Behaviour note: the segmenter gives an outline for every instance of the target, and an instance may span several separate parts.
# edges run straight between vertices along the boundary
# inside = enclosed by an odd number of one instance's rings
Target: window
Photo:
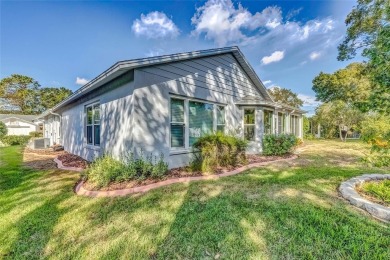
[[[299,136],[299,117],[296,115],[291,115],[290,120],[290,132],[294,134],[295,136]]]
[[[285,133],[285,116],[284,114],[279,112],[278,115],[278,134],[282,134]]]
[[[219,131],[224,132],[226,123],[225,118],[225,107],[207,102],[185,98],[172,96],[170,100],[170,147],[174,149],[177,148],[183,148],[188,149],[202,136],[213,132],[214,131]]]
[[[273,112],[268,110],[264,110],[264,133],[267,134],[272,134],[273,132]]]
[[[200,137],[206,134],[212,133],[214,128],[213,127],[213,115],[214,105],[212,104],[205,103],[193,101],[189,101],[189,144],[190,146]]]
[[[171,121],[170,125],[171,137],[171,147],[184,147],[185,145],[185,131],[184,110],[184,100],[178,99],[171,99]]]
[[[217,132],[221,132],[224,133],[225,129],[225,107],[221,106],[217,106]]]
[[[94,104],[86,107],[86,136],[87,144],[92,145],[99,146],[100,144],[100,105],[98,104]]]
[[[250,141],[254,141],[255,139],[255,110],[253,109],[244,109],[244,136],[246,140]]]

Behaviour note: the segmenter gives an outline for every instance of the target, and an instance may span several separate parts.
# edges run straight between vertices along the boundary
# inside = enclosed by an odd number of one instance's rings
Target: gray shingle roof
[[[14,114],[0,114],[0,120],[2,120],[8,118],[12,118],[10,117],[21,119],[25,121],[29,121],[31,122],[38,117],[36,116],[38,115],[30,115]]]

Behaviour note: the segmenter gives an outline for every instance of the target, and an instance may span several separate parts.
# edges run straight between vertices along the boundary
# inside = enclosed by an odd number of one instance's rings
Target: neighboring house
[[[8,130],[8,135],[29,135],[30,132],[38,131],[42,130],[41,129],[42,122],[37,121],[35,120],[37,116],[35,115],[29,115],[9,114],[0,114],[0,121],[4,122]]]
[[[66,151],[80,156],[90,161],[106,152],[118,158],[129,152],[158,155],[162,153],[171,168],[188,164],[192,155],[191,145],[203,134],[218,130],[239,135],[249,141],[248,153],[260,153],[262,149],[262,138],[265,133],[293,133],[302,138],[302,115],[304,111],[273,102],[266,89],[237,46],[224,48],[184,53],[118,62],[50,110],[45,112],[39,117],[45,120],[45,137],[49,137],[54,142],[62,144]]]

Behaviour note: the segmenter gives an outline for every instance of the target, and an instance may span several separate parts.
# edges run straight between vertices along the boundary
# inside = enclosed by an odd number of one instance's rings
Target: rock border
[[[364,182],[374,180],[381,180],[390,179],[390,174],[366,174],[354,177],[342,183],[339,188],[342,197],[349,201],[353,205],[366,211],[376,218],[385,222],[390,222],[390,208],[370,201],[362,197],[356,190],[356,186],[360,185]]]
[[[57,164],[57,168],[65,170],[73,171],[82,172],[84,169],[83,168],[73,167],[64,166],[60,160],[59,161],[58,156],[54,158],[54,162]]]
[[[281,162],[294,160],[298,158],[297,154],[289,158],[265,162],[255,163],[240,167],[232,171],[216,175],[201,176],[187,177],[174,178],[142,186],[124,189],[108,191],[94,191],[88,190],[83,187],[84,181],[82,180],[77,183],[74,190],[77,195],[92,197],[111,197],[124,196],[137,193],[144,193],[154,189],[158,188],[176,183],[187,183],[192,181],[209,180],[215,180],[224,177],[235,175],[240,173],[246,170],[266,165],[277,162]]]

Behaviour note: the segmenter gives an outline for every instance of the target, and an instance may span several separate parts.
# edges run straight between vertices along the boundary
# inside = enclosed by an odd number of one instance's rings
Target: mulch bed
[[[79,156],[65,152],[64,152],[57,157],[59,161],[61,161],[64,166],[71,167],[81,168],[85,169],[88,167],[89,163],[88,161]]]
[[[156,179],[136,180],[121,182],[112,182],[106,187],[98,188],[87,180],[84,184],[84,188],[92,191],[96,190],[103,191],[109,191],[137,187],[155,183],[163,180],[175,178],[186,177],[191,177],[208,175],[212,175],[212,173],[204,173],[199,171],[193,172],[189,172],[187,167],[182,167],[178,168],[174,168],[169,170],[166,176],[162,179]],[[294,154],[288,154],[281,156],[273,156],[251,155],[247,155],[247,164],[266,162],[290,158],[294,156]],[[234,167],[229,167],[221,168],[217,169],[214,175],[220,174],[245,166],[241,164]]]
[[[26,147],[24,151],[26,153],[30,153],[42,155],[59,155],[65,153],[64,151],[54,151],[53,148],[37,149],[31,149],[27,147]]]

